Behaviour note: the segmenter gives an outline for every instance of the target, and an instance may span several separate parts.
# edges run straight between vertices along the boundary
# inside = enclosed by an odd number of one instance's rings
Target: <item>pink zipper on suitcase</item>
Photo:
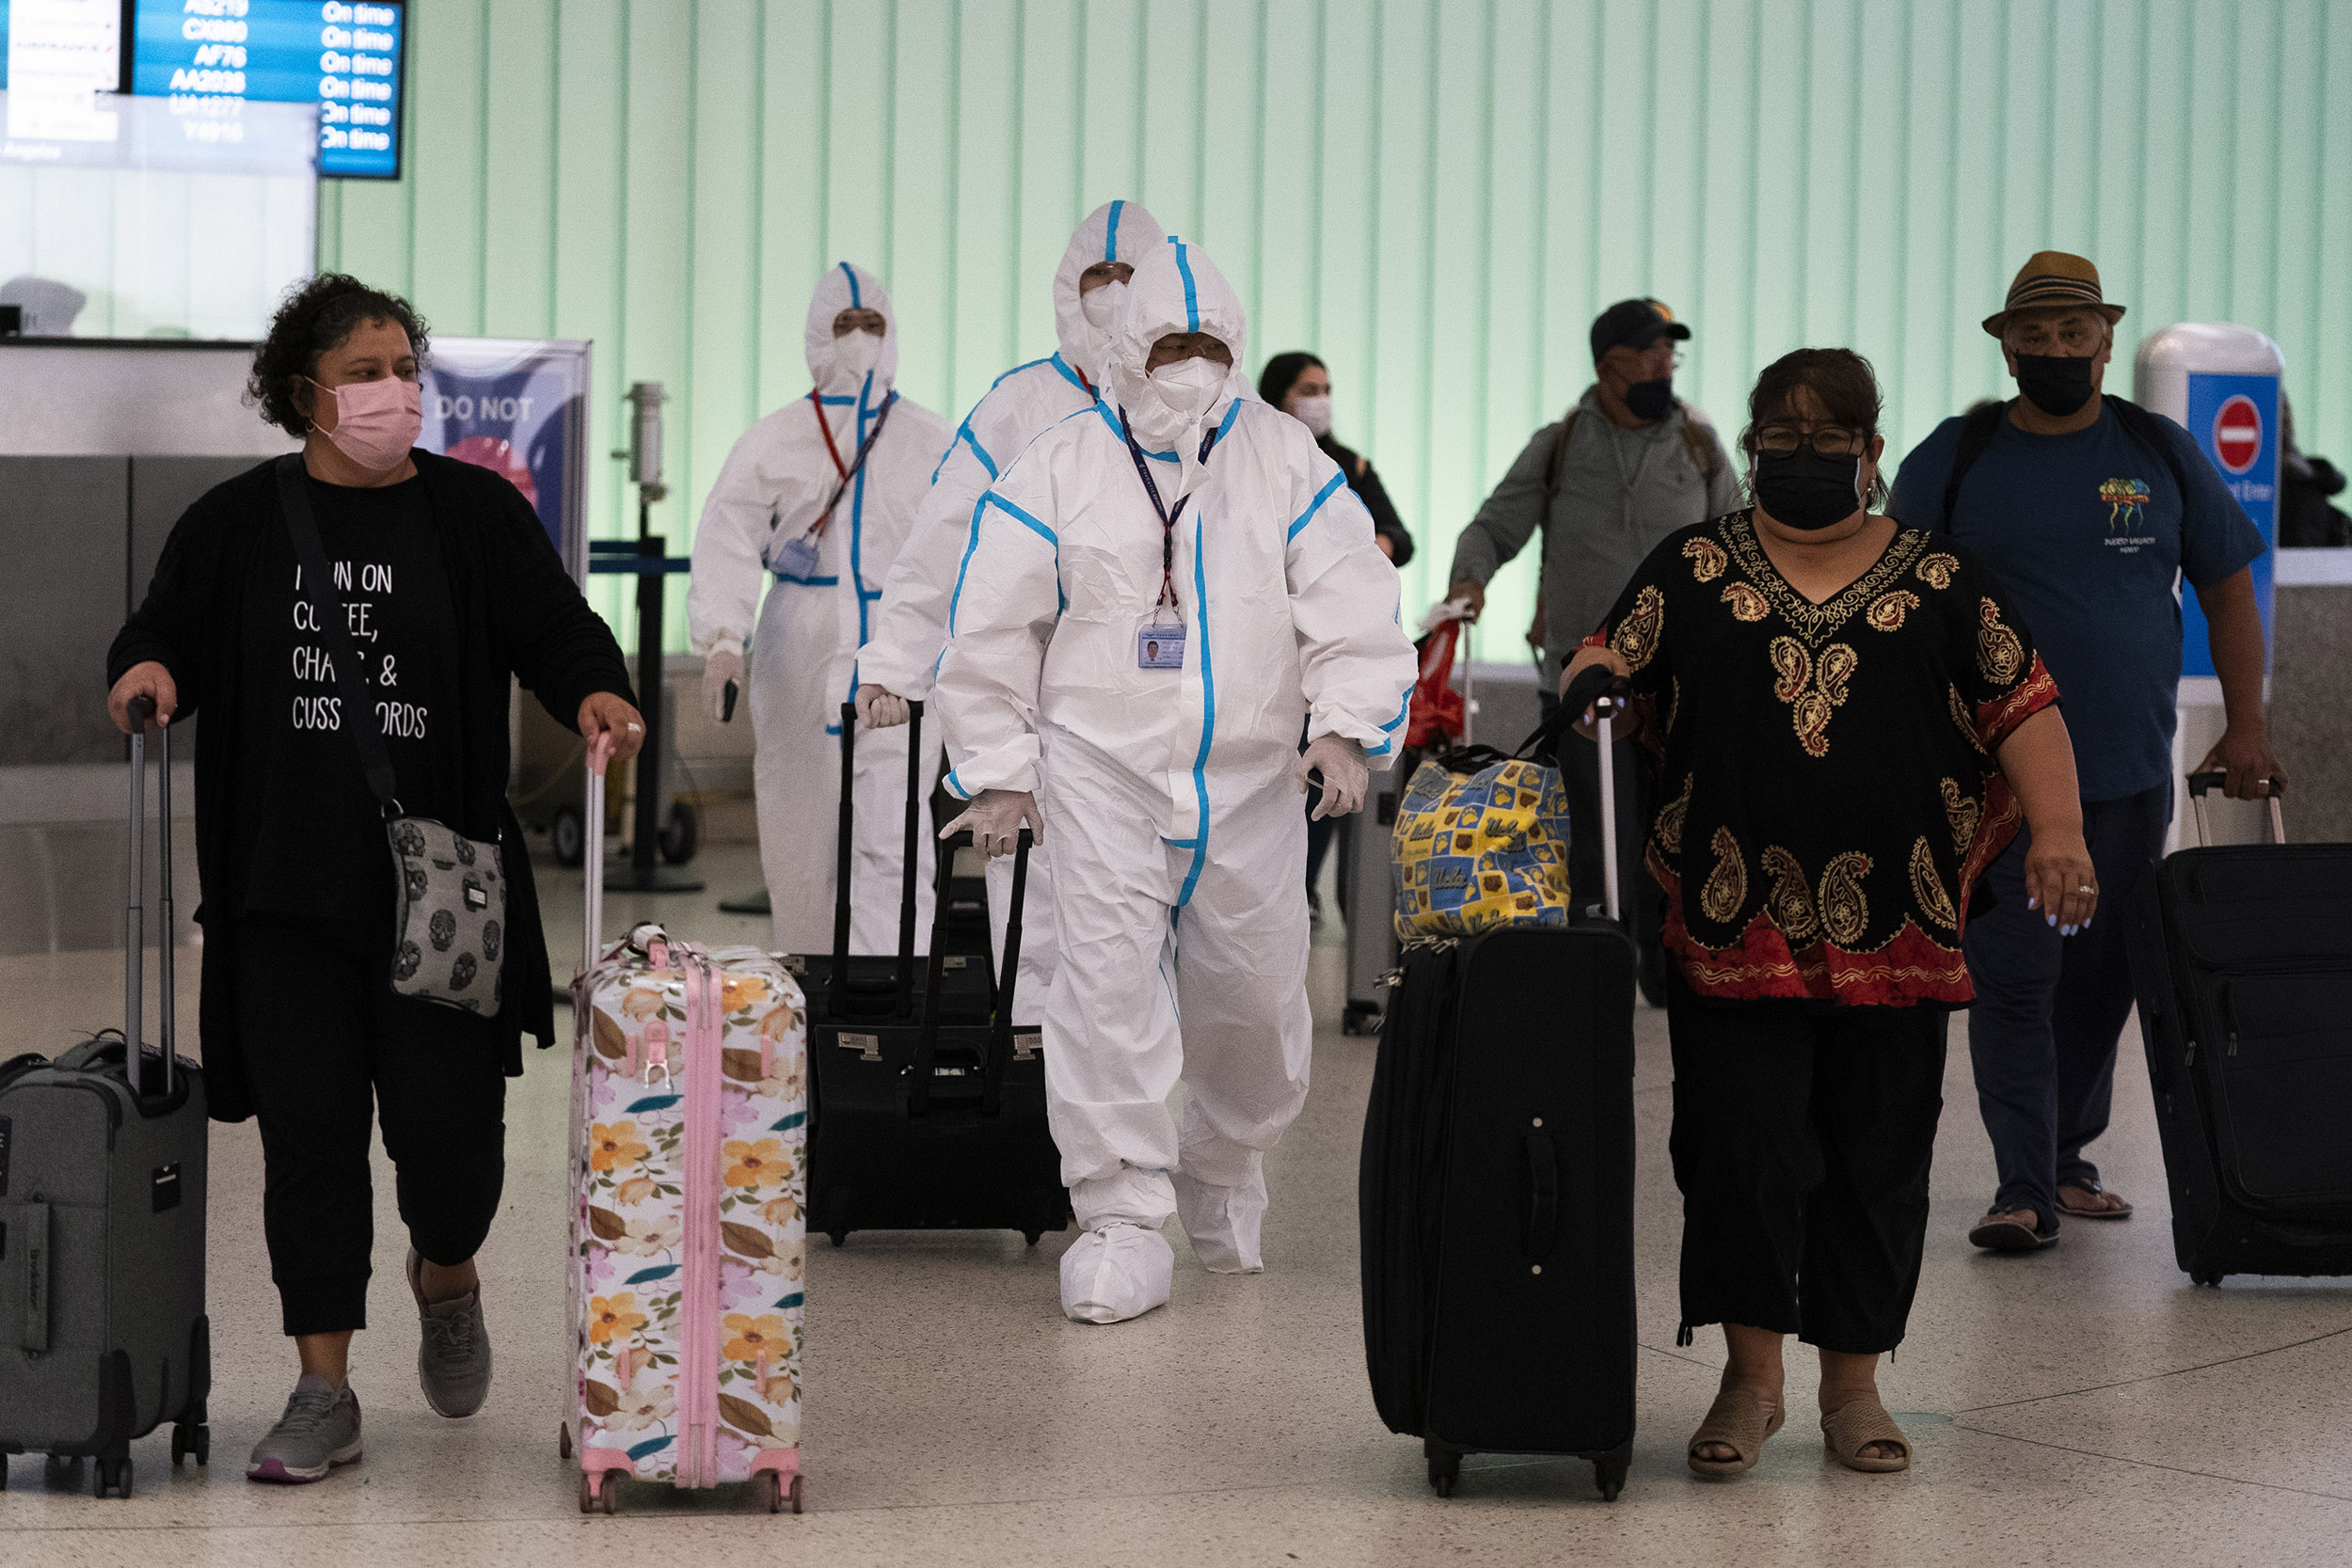
[[[580,1463],[580,1508],[615,1513],[626,1479],[694,1489],[747,1481],[769,1512],[801,1511],[800,1358],[805,1227],[806,1016],[801,990],[776,958],[754,948],[707,949],[645,923],[611,947],[602,942],[603,756],[596,755],[588,777],[585,953],[572,990],[576,1022],[572,1099],[571,1312],[576,1363],[560,1450]]]

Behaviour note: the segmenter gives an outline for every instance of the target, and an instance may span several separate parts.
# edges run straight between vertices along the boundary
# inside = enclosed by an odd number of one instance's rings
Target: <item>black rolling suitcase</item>
[[[1468,1451],[1555,1454],[1590,1459],[1603,1497],[1614,1500],[1628,1472],[1634,1424],[1633,1135],[1633,949],[1619,924],[1615,857],[1607,856],[1609,919],[1563,927],[1507,929],[1406,952],[1382,1031],[1360,1163],[1359,1212],[1367,1361],[1376,1406],[1391,1431],[1422,1438],[1430,1483],[1450,1497]],[[1593,700],[1571,692],[1577,712]]]
[[[2277,794],[2271,796],[2272,844],[2205,847],[2205,793],[2224,781],[2217,771],[2187,780],[2201,844],[2150,864],[2135,887],[2128,909],[2127,944],[2170,1193],[2176,1259],[2195,1282],[2217,1285],[2228,1275],[2352,1275],[2352,845],[2286,845]]]
[[[811,1017],[808,1036],[813,1093],[809,1147],[809,1226],[841,1245],[851,1229],[1016,1229],[1033,1245],[1044,1231],[1065,1229],[1072,1214],[1047,1118],[1040,1030],[1011,1023],[1030,834],[1022,831],[1016,854],[1011,908],[993,1013],[979,1022],[962,1022],[940,1003],[947,958],[934,933],[922,1006],[877,1020]],[[954,848],[972,842],[964,831],[941,845],[934,924],[948,916]]]
[[[910,703],[908,776],[898,954],[850,956],[855,708],[848,703],[840,707],[841,764],[834,948],[830,955],[787,955],[782,961],[803,985],[812,1026],[821,1020],[913,1021],[918,1004],[914,980],[919,849],[927,791],[922,773],[922,701]],[[982,944],[977,957],[951,942],[935,993],[944,1017],[950,1022],[985,1022],[994,1006],[994,979],[985,957],[985,911],[982,907]],[[933,953],[942,934],[941,912],[955,913],[943,881],[934,912]],[[952,855],[941,846],[941,862],[952,864]]]
[[[129,1443],[173,1421],[172,1458],[208,1460],[209,1327],[204,1310],[207,1105],[200,1069],[174,1057],[168,731],[158,731],[162,851],[159,1050],[124,1046],[142,1039],[144,736],[133,736],[129,891],[126,923],[126,1030],[89,1040],[51,1061],[36,1053],[0,1064],[0,1455],[41,1451],[54,1459],[91,1456],[95,1495],[128,1497],[133,1484]]]

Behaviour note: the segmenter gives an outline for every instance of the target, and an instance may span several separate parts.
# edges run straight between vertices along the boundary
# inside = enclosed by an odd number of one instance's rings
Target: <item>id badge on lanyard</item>
[[[873,428],[847,466],[843,463],[816,389],[807,394],[839,481],[814,524],[803,535],[783,545],[773,556],[772,568],[780,575],[805,579],[817,577],[820,563],[821,538],[840,499],[865,464],[898,398],[895,390],[886,398]]]
[[[1190,496],[1180,497],[1172,513],[1166,509],[1139,448],[1122,428],[1122,432],[1147,494],[1163,525],[1163,580],[1153,608],[1136,634],[1138,669],[1180,671],[1184,668],[1187,631],[1173,575],[1174,528]],[[1200,458],[1204,462],[1216,439],[1213,432],[1202,445]]]
[[[820,563],[820,553],[818,534],[813,531],[787,542],[777,551],[774,561],[774,570],[782,576],[805,579],[816,577]]]

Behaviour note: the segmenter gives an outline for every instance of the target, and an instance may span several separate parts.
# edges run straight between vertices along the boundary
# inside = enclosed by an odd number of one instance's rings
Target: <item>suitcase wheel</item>
[[[1461,1456],[1459,1452],[1439,1449],[1426,1442],[1424,1447],[1429,1482],[1439,1497],[1449,1497],[1453,1495],[1459,1477]]]
[[[1026,1227],[1022,1231],[1026,1245],[1032,1247],[1038,1244],[1043,1233],[1042,1229],[1039,1227]]]
[[[777,1471],[762,1471],[753,1480],[754,1495],[757,1507],[771,1514],[788,1512],[797,1515],[803,1512],[803,1478],[795,1472],[788,1486],[783,1484]]]
[[[828,1232],[832,1245],[837,1248],[844,1246],[849,1231],[847,1227],[834,1229]]]
[[[1603,1501],[1613,1502],[1618,1497],[1628,1474],[1628,1465],[1621,1463],[1597,1462],[1595,1468],[1596,1481]]]
[[[583,1513],[592,1513],[599,1511],[608,1515],[616,1514],[623,1474],[617,1470],[605,1470],[598,1473],[581,1472],[580,1483],[580,1511]]]
[[[174,1424],[171,1442],[171,1455],[174,1467],[179,1467],[183,1458],[193,1455],[200,1468],[209,1465],[209,1425],[201,1420],[190,1422],[184,1420]]]
[[[94,1470],[93,1496],[99,1499],[113,1497],[126,1500],[131,1496],[133,1468],[126,1449],[112,1454],[99,1455]]]
[[[2224,1277],[2221,1270],[2206,1270],[2192,1273],[2191,1276],[2193,1285],[2219,1288]]]
[[[573,1455],[573,1445],[569,1422],[567,1421],[559,1426],[558,1449],[560,1457],[568,1461]]]

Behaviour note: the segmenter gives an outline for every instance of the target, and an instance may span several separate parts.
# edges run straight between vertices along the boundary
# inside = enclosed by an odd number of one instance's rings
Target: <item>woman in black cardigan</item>
[[[144,601],[109,653],[110,713],[126,732],[135,697],[151,699],[159,723],[203,712],[196,766],[197,841],[204,933],[200,1022],[211,1115],[223,1121],[258,1117],[265,1159],[264,1228],[287,1334],[295,1338],[302,1374],[281,1421],[255,1449],[247,1473],[257,1481],[310,1481],[359,1457],[359,1410],[345,1378],[351,1333],[364,1326],[372,1230],[369,1151],[372,1111],[397,1169],[400,1212],[412,1243],[406,1274],[424,1325],[419,1370],[428,1404],[444,1417],[470,1416],[486,1395],[491,1367],[473,1259],[495,1213],[502,1182],[504,1078],[519,1073],[521,1035],[553,1043],[548,962],[526,847],[506,800],[510,677],[518,677],[558,719],[631,756],[644,736],[618,645],[565,573],[530,505],[502,476],[411,448],[421,429],[418,372],[427,334],[405,302],[340,275],[321,275],[289,295],[256,355],[248,393],[269,421],[303,438],[301,479],[334,579],[331,596],[305,593],[274,460],[215,487],[175,525]],[[491,1017],[393,993],[395,872],[379,808],[350,730],[361,722],[382,732],[404,815],[436,818],[468,839],[497,842],[505,890],[502,971]],[[361,670],[358,701],[319,619],[340,608]]]

